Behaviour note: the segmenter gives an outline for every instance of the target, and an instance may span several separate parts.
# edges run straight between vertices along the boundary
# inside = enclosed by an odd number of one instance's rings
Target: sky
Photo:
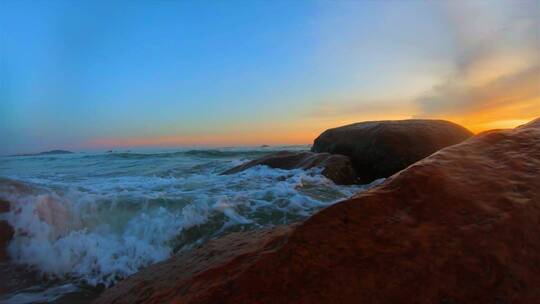
[[[229,1],[86,1],[2,0],[0,4],[0,155],[60,148],[78,151],[137,147],[218,146],[274,144],[308,144],[325,129],[359,121],[391,119],[426,118],[446,119],[461,124],[475,132],[496,128],[513,127],[540,116],[540,1],[479,1],[319,1],[315,0]]]

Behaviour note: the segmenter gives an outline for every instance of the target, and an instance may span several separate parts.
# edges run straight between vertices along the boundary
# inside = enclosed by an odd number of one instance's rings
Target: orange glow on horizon
[[[477,134],[484,131],[495,129],[510,129],[525,124],[529,122],[534,119],[526,120],[528,119],[514,119],[512,120],[502,120],[494,121],[486,123],[474,125],[468,128],[470,130],[476,134]]]
[[[276,131],[276,132],[267,131],[263,132],[259,131],[251,134],[244,133],[240,134],[211,134],[180,136],[130,137],[132,138],[101,138],[92,140],[81,146],[84,148],[123,148],[146,147],[165,147],[194,146],[222,147],[231,146],[257,146],[265,144],[270,145],[279,145],[312,144],[314,139],[322,132],[328,128],[336,127],[366,120],[358,120],[356,121],[341,121],[323,128],[315,128],[311,131],[294,132],[294,127],[291,127],[291,132]],[[532,117],[528,119],[477,120],[473,117],[457,119],[448,118],[448,120],[462,125],[476,134],[491,129],[498,129],[513,128],[526,123],[538,117]]]
[[[92,140],[82,146],[86,148],[115,148],[138,147],[164,147],[187,146],[209,146],[213,147],[236,146],[254,146],[266,144],[271,145],[306,144],[311,144],[313,140],[318,134],[317,132],[310,132],[286,134],[280,133],[275,134],[258,132],[250,134],[202,135],[178,136],[135,137],[129,138],[103,138]]]
[[[493,129],[507,129],[516,127],[527,123],[539,117],[540,117],[540,97],[526,100],[488,109],[482,109],[460,117],[450,118],[448,119],[465,127],[475,133],[477,133]]]

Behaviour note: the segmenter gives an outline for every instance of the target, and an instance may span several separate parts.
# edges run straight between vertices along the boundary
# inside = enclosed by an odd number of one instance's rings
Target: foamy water
[[[29,297],[43,297],[57,290],[72,290],[81,284],[110,285],[145,266],[169,258],[176,250],[187,250],[192,246],[233,231],[246,230],[300,221],[320,209],[362,190],[362,186],[337,186],[320,174],[320,169],[306,170],[283,170],[258,167],[233,175],[219,175],[223,171],[241,163],[282,148],[187,150],[150,153],[81,153],[66,155],[23,157],[2,157],[0,161],[0,197],[12,202],[14,208],[7,214],[2,215],[16,230],[15,236],[8,249],[12,262],[31,267],[49,279],[56,279],[59,283],[37,291],[26,289],[0,299],[21,303]],[[303,150],[307,147],[288,147],[289,150]]]

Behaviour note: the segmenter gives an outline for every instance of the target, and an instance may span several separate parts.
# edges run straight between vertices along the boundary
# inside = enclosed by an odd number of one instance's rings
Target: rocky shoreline
[[[107,290],[97,299],[97,303],[384,303],[539,303],[540,297],[540,191],[540,119],[512,130],[494,130],[477,135],[464,142],[441,150],[392,176],[379,186],[323,210],[298,225],[267,230],[232,234],[147,268]]]
[[[258,165],[264,165],[272,168],[287,169],[309,169],[315,167],[323,168],[322,174],[337,184],[367,184],[377,179],[388,177],[395,173],[445,147],[456,144],[472,136],[471,132],[460,126],[444,120],[431,120],[412,119],[396,121],[373,121],[357,123],[327,130],[315,139],[310,152],[295,152],[283,151],[265,156],[228,170],[222,174],[234,174]]]
[[[94,302],[101,303],[412,303],[540,303],[540,189],[540,118],[512,130],[493,130],[471,137],[470,131],[449,122],[424,120],[390,121],[360,123],[329,130],[317,138],[311,152],[280,152],[268,155],[228,170],[222,174],[235,174],[254,166],[261,165],[288,170],[321,167],[321,173],[338,184],[365,183],[381,177],[388,177],[383,184],[322,210],[299,224],[229,234],[193,249],[180,252],[167,260],[150,266],[105,290]],[[5,221],[0,221],[0,263],[8,265],[5,249],[14,231]],[[0,202],[0,212],[9,212],[9,202]]]

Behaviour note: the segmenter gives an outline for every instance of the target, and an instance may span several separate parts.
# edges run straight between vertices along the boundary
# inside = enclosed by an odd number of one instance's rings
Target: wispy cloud
[[[415,99],[415,102],[419,104],[421,112],[417,116],[433,116],[448,115],[450,116],[480,114],[485,111],[492,112],[496,109],[506,108],[510,106],[514,106],[526,115],[530,115],[540,111],[540,105],[536,103],[540,95],[540,65],[536,65],[514,73],[500,76],[495,79],[479,85],[472,85],[463,81],[458,76],[454,76],[433,88],[425,94]],[[511,113],[501,113],[500,115],[507,116],[511,114],[515,115],[516,110]]]
[[[451,4],[447,9],[450,24],[454,24],[450,31],[454,38],[454,45],[458,51],[454,63],[454,69],[449,76],[423,94],[414,99],[419,111],[415,116],[424,117],[449,117],[470,125],[477,124],[477,129],[499,120],[512,121],[522,121],[540,115],[540,6],[538,1],[518,1],[514,2],[497,2],[491,7],[486,7],[487,3],[465,3]],[[487,9],[492,9],[490,14],[486,14]]]

